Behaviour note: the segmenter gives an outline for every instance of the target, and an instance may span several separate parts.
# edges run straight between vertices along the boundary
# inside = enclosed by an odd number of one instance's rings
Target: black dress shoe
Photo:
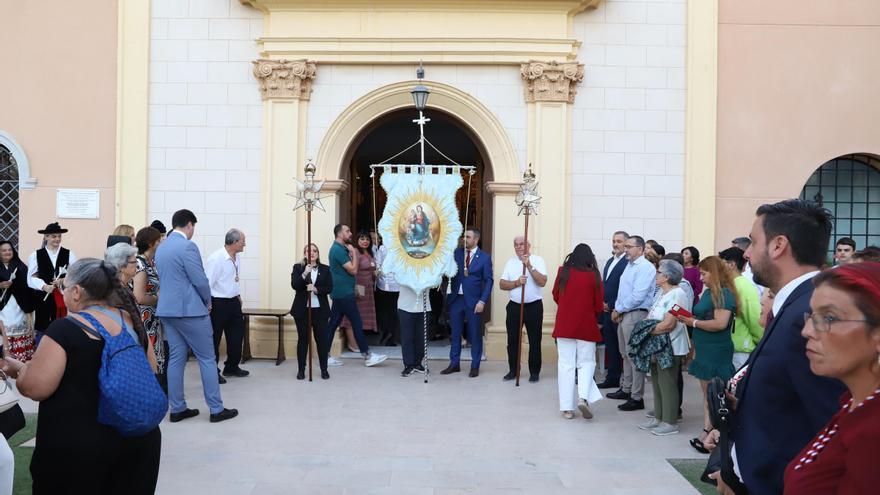
[[[514,372],[509,372],[509,373],[503,376],[503,381],[509,381],[515,379],[516,376]]]
[[[330,376],[327,370],[322,370],[321,373],[321,378],[326,380],[330,378]]]
[[[529,378],[529,382],[534,383],[539,381],[539,375],[537,374],[531,374]]]
[[[450,365],[445,369],[441,371],[441,375],[446,375],[458,372],[461,372],[460,365]]]
[[[221,412],[214,414],[210,414],[210,422],[213,423],[219,422],[234,418],[238,415],[237,409],[228,409],[224,408]]]
[[[602,389],[615,388],[619,388],[619,382],[617,381],[610,381],[606,380],[596,385],[598,388]]]
[[[186,410],[176,413],[170,413],[170,422],[174,423],[199,415],[199,409],[184,409]]]
[[[640,399],[638,400],[629,399],[624,403],[618,406],[618,409],[622,411],[631,411],[644,409],[644,401]]]
[[[305,373],[303,370],[299,370],[296,376],[297,380],[304,380],[305,378]]]
[[[218,380],[219,384],[226,384],[227,382],[227,381],[218,371]]]
[[[479,368],[471,368],[469,373],[469,377],[473,378],[479,376]]]
[[[249,376],[249,372],[240,368],[235,368],[237,369],[224,370],[223,375],[229,377],[245,377]]]
[[[631,398],[629,393],[624,392],[622,389],[618,389],[617,391],[607,394],[606,397],[611,399],[624,400],[628,400]]]

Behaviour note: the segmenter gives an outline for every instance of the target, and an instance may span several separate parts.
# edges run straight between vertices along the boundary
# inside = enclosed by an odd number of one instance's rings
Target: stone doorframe
[[[291,301],[288,267],[298,260],[306,239],[305,211],[291,212],[292,201],[284,194],[292,190],[294,176],[302,178],[302,168],[306,161],[305,146],[307,107],[317,66],[313,61],[256,60],[254,73],[260,83],[264,101],[262,189],[263,199],[261,238],[272,241],[261,244],[260,302],[264,307],[282,307]],[[552,279],[545,290],[545,327],[548,332],[555,320],[555,307],[550,296],[555,270],[571,247],[570,230],[571,108],[576,92],[575,87],[583,79],[583,66],[576,63],[532,62],[521,65],[525,102],[528,112],[527,157],[539,179],[544,196],[540,214],[530,222],[530,238],[534,252],[545,258]],[[512,252],[512,238],[522,233],[523,219],[518,216],[514,200],[526,163],[520,164],[515,150],[504,127],[493,113],[476,98],[452,86],[425,80],[431,92],[429,106],[452,115],[470,130],[486,151],[494,180],[483,185],[491,195],[494,214],[492,232],[496,286],[493,292],[488,354],[493,360],[504,356],[505,308],[509,294],[498,289],[497,280]],[[332,228],[339,217],[340,193],[347,188],[345,156],[358,135],[376,119],[389,112],[412,106],[410,92],[416,81],[402,81],[376,89],[352,103],[328,128],[315,158],[319,178],[326,180],[324,204],[326,211],[312,215],[312,241],[323,247],[332,243]],[[552,343],[548,340],[548,354],[552,352]]]

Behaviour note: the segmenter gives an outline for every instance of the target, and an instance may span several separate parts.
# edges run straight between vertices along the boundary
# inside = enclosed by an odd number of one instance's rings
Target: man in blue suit
[[[490,296],[493,284],[493,272],[491,256],[487,253],[480,250],[477,245],[480,238],[480,231],[471,227],[464,234],[464,248],[455,249],[454,258],[458,266],[458,272],[449,285],[449,292],[447,296],[450,324],[452,329],[450,359],[450,365],[440,373],[446,375],[460,371],[461,337],[466,325],[468,340],[471,345],[471,368],[469,377],[478,377],[483,352],[482,315]]]
[[[809,302],[814,289],[811,279],[817,274],[824,263],[832,228],[832,217],[828,211],[812,203],[794,199],[760,206],[750,234],[752,244],[745,253],[752,266],[755,282],[770,289],[776,294],[764,336],[743,367],[731,381],[736,383],[736,409],[732,433],[734,468],[751,495],[782,493],[784,471],[787,465],[840,408],[839,398],[846,389],[840,381],[812,374],[805,352],[806,339],[800,334],[804,325],[804,314],[810,311]],[[720,481],[719,492],[726,486]]]
[[[211,295],[209,283],[204,270],[198,248],[191,240],[197,219],[191,211],[185,209],[175,212],[172,218],[173,230],[157,249],[155,260],[161,284],[161,292],[157,307],[157,314],[163,323],[170,350],[168,365],[168,391],[170,406],[170,422],[176,422],[198,415],[198,409],[187,409],[184,395],[184,374],[189,348],[193,351],[199,363],[205,399],[210,411],[210,422],[218,422],[233,418],[239,414],[237,410],[224,408],[220,393],[217,369],[214,359],[213,332],[209,316]]]
[[[598,384],[598,388],[616,388],[620,386],[620,378],[622,370],[622,356],[620,352],[617,333],[617,325],[611,318],[611,312],[614,308],[616,302],[620,278],[626,267],[627,261],[624,244],[629,235],[624,231],[616,231],[612,237],[612,257],[607,261],[603,270],[604,300],[604,312],[602,320],[602,335],[604,343],[607,366],[607,373],[603,382]]]

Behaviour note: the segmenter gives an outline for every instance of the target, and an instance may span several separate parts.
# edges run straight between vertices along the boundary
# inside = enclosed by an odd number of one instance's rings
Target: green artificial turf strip
[[[30,461],[33,454],[33,447],[20,447],[22,443],[35,437],[36,431],[36,422],[37,414],[25,414],[26,426],[9,439],[8,443],[12,447],[15,461],[13,491],[13,495],[25,495],[31,493],[31,476],[29,470]]]
[[[667,459],[668,462],[689,482],[703,495],[716,495],[717,493],[715,486],[702,482],[700,478],[706,465],[707,459]]]

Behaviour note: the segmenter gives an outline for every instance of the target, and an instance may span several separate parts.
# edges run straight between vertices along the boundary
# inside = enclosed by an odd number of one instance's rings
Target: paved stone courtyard
[[[163,451],[158,490],[161,494],[498,494],[685,494],[697,492],[664,459],[698,457],[686,440],[702,428],[698,386],[691,380],[686,381],[685,417],[681,434],[660,438],[635,428],[644,418],[643,411],[624,413],[616,410],[617,401],[605,399],[594,406],[595,420],[564,420],[557,410],[555,365],[545,366],[541,381],[535,385],[524,380],[519,389],[501,379],[507,364],[497,361],[483,362],[480,378],[470,379],[463,373],[440,377],[443,361],[430,361],[435,373],[427,385],[420,376],[400,378],[400,362],[391,360],[368,370],[359,360],[347,359],[343,367],[331,368],[331,380],[295,381],[295,359],[289,359],[277,368],[272,361],[249,361],[244,367],[251,371],[251,377],[231,380],[221,388],[226,406],[240,409],[241,417],[219,424],[209,424],[195,362],[188,363],[186,382],[188,405],[201,409],[201,416],[175,424],[163,423]]]

